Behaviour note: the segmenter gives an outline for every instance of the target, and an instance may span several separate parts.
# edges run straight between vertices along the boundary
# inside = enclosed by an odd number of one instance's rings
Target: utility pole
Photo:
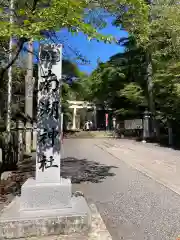
[[[28,51],[27,56],[28,54],[27,61],[27,71],[25,79],[25,114],[32,119],[33,117],[33,90],[34,86],[33,69],[33,40],[31,39],[28,43]],[[32,132],[31,127],[32,129],[32,125],[28,120],[26,123],[26,135],[25,139],[26,145],[26,153],[30,153],[31,151]]]
[[[7,105],[7,109],[6,126],[6,130],[8,135],[7,139],[8,143],[10,141],[11,123],[11,110],[12,92],[12,67],[11,65],[8,69],[8,90]],[[10,28],[14,21],[14,0],[11,0],[10,3]],[[9,64],[12,60],[13,56],[13,36],[10,36],[9,45]],[[11,29],[10,30],[11,32]]]

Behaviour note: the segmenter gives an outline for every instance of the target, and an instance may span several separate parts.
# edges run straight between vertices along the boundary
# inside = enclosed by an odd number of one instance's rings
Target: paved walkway
[[[63,154],[64,170],[62,169],[63,175],[72,177],[73,189],[82,191],[85,195],[88,201],[95,203],[111,235],[113,240],[175,240],[180,233],[180,195],[168,188],[157,182],[157,178],[161,178],[162,173],[167,182],[166,173],[172,174],[168,176],[169,181],[176,175],[171,173],[172,170],[164,172],[164,166],[168,162],[171,168],[171,158],[173,163],[178,161],[180,153],[169,149],[161,148],[149,144],[145,144],[124,140],[102,139],[70,139],[64,141]],[[154,173],[154,178],[147,177],[151,174],[146,165],[151,166],[150,161],[154,162],[154,168],[150,171]],[[177,182],[179,178],[175,178]],[[146,171],[146,174],[141,173]],[[160,162],[163,161],[164,165]]]
[[[180,152],[166,148],[162,148],[151,144],[144,144],[133,141],[109,139],[69,139],[64,141],[62,156],[61,173],[63,177],[71,177],[73,184],[73,191],[79,190],[84,193],[89,202],[95,203],[111,235],[113,240],[176,240],[180,232]]]
[[[147,143],[143,143],[130,140],[104,140],[103,143],[96,145],[105,151],[117,158],[123,161],[139,171],[140,171],[162,184],[166,186],[175,192],[180,194],[180,151],[175,150],[168,148],[158,146],[153,144]]]

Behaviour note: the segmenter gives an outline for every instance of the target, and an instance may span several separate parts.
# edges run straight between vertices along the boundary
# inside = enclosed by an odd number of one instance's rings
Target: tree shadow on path
[[[117,167],[113,166],[109,166],[93,161],[89,161],[86,159],[79,159],[72,157],[68,157],[66,158],[61,159],[61,176],[64,178],[70,178],[73,184],[77,184],[83,182],[88,182],[97,183],[101,182],[108,177],[112,177],[116,175],[110,170]],[[7,195],[10,194],[14,196],[22,194],[21,193],[21,187],[24,182],[30,177],[35,177],[35,164],[36,160],[34,156],[33,158],[25,159],[18,166],[18,170],[11,173],[10,179],[9,177],[8,180],[8,184],[3,186],[3,194],[0,190],[0,203],[6,201],[7,199]],[[4,199],[1,198],[4,197]]]
[[[61,159],[61,176],[64,178],[71,178],[72,183],[76,183],[87,182],[97,183],[102,182],[102,180],[108,177],[112,177],[116,175],[115,174],[109,171],[113,168],[117,168],[118,167],[104,165],[94,161],[89,161],[86,159],[79,159],[72,157],[68,157],[66,158]]]

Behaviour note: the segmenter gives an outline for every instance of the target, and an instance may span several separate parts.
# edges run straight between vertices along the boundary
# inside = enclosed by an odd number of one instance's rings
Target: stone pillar
[[[29,122],[26,123],[25,134],[25,141],[26,145],[25,143],[25,149],[26,153],[31,153],[32,141],[31,142],[32,137],[31,139],[32,131],[32,124]]]
[[[39,74],[38,89],[38,95],[37,118],[37,135],[36,158],[36,180],[29,179],[22,187],[21,204],[21,211],[40,209],[62,208],[64,206],[70,204],[71,196],[71,183],[69,179],[62,180],[60,176],[60,149],[61,127],[60,117],[61,118],[60,94],[61,68],[61,48],[53,47],[50,45],[40,45],[40,52]],[[49,57],[46,51],[50,51],[51,55],[53,51],[57,51],[60,61],[58,62],[47,61],[45,57]]]
[[[73,112],[73,124],[72,129],[75,130],[76,128],[76,119],[77,109],[78,108],[74,107]]]
[[[149,128],[150,120],[150,113],[147,111],[144,112],[143,127],[143,142],[146,142],[147,139],[150,138],[150,126]]]
[[[116,119],[117,118],[113,117],[113,127],[114,131],[116,127]]]
[[[36,150],[37,144],[37,125],[35,122],[33,125],[33,138],[32,149],[35,150]]]
[[[29,116],[32,120],[33,116],[33,92],[35,80],[33,77],[33,40],[31,39],[28,44],[28,51],[29,49],[27,56],[27,71],[25,79],[25,114]],[[32,132],[29,130],[29,126],[31,129],[32,127],[28,121],[26,126],[27,130],[27,132],[25,132],[25,135],[26,153],[31,153],[31,152]]]
[[[60,97],[60,93],[61,67],[62,69],[60,61],[58,64],[49,63],[45,60],[42,60],[39,67],[38,97],[37,126],[37,144],[36,167],[36,181],[41,183],[46,182],[60,182],[60,146],[61,126],[60,120],[61,114]],[[40,54],[45,54],[45,49],[42,44]],[[59,51],[58,49],[55,50]]]

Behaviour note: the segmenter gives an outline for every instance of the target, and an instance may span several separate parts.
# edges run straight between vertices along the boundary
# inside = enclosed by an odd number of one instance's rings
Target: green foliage
[[[178,1],[172,1],[168,0],[163,2],[159,1],[155,1],[151,8],[152,21],[149,23],[150,27],[149,41],[149,45],[153,54],[157,54],[159,56],[165,56],[163,57],[172,56],[178,56],[179,54],[180,40],[179,35],[180,37],[180,26],[179,22],[180,18],[180,6]]]
[[[128,79],[130,83],[127,82],[125,88],[120,90],[120,94],[136,103],[136,106],[141,105],[141,101],[147,104],[148,95],[147,86],[147,80],[152,77],[153,83],[153,90],[152,92],[155,104],[156,112],[156,117],[160,119],[169,119],[179,121],[179,109],[180,105],[179,84],[179,76],[180,67],[179,69],[180,55],[180,8],[179,1],[173,0],[154,0],[152,4],[146,3],[149,17],[145,23],[146,25],[145,30],[142,29],[138,22],[131,20],[126,12],[124,14],[120,13],[116,19],[115,24],[117,27],[124,28],[133,34],[133,38],[136,39],[136,42],[134,50],[128,51],[129,56],[128,61],[124,61],[125,67],[129,73]],[[150,64],[152,64],[152,76],[147,74],[148,61],[146,56],[151,56]],[[145,37],[142,41],[139,41],[139,35],[143,34],[144,30],[146,32]],[[143,100],[142,95],[145,99]]]
[[[18,38],[25,38],[42,39],[42,31],[58,31],[63,28],[67,28],[71,32],[75,34],[79,32],[83,32],[87,35],[89,40],[94,39],[110,42],[113,40],[112,36],[105,36],[99,33],[97,29],[103,28],[106,24],[106,19],[108,14],[115,15],[122,13],[123,17],[125,14],[124,20],[126,23],[126,17],[133,16],[132,21],[138,23],[141,29],[145,29],[147,17],[147,7],[143,0],[116,0],[112,2],[109,0],[86,1],[86,0],[46,0],[22,0],[20,1],[14,0],[15,4],[14,14],[14,22],[10,26],[9,18],[9,14],[6,10],[8,7],[9,1],[2,1],[0,8],[1,12],[0,31],[0,36],[7,38],[12,35]],[[128,12],[124,10],[128,8]],[[145,35],[145,32],[140,36]]]
[[[111,57],[109,62],[99,64],[98,68],[90,75],[91,85],[92,99],[97,102],[106,103],[111,107],[115,109],[115,113],[125,117],[141,114],[148,106],[147,76],[146,71],[147,66],[146,61],[146,55],[144,49],[138,46],[131,36],[128,41],[125,41],[126,48],[124,53],[117,54]],[[152,61],[153,71],[153,94],[156,110],[156,118],[166,122],[168,120],[179,122],[180,118],[180,73],[180,60],[179,56],[174,57],[168,56],[168,57],[153,55]]]
[[[80,72],[76,64],[69,61],[70,60],[63,59],[62,75],[70,77],[79,77],[81,73]]]
[[[142,89],[138,84],[139,83],[132,82],[128,84],[124,87],[124,88],[120,90],[120,95],[123,96],[128,99],[128,100],[133,102],[133,103],[137,105],[141,105],[141,104],[143,105],[146,101],[145,96],[144,98],[144,93]]]
[[[85,23],[84,19],[85,15],[85,9],[88,8],[88,3],[84,0],[79,0],[75,1],[69,0],[54,0],[50,1],[40,0],[28,0],[27,5],[25,1],[16,1],[15,12],[14,17],[16,21],[10,26],[8,19],[8,14],[5,10],[8,4],[1,4],[3,13],[2,21],[0,23],[1,29],[0,36],[8,37],[11,35],[21,38],[23,37],[28,38],[41,39],[42,37],[41,32],[45,30],[52,31],[57,31],[63,28],[68,28],[72,32],[77,32],[81,31],[93,38],[99,38],[102,40],[110,40],[110,38],[106,38],[97,32],[95,28],[89,23]]]
[[[169,61],[161,63],[158,69],[155,71],[153,79],[154,87],[154,92],[155,100],[157,111],[157,117],[161,118],[174,120],[179,121],[180,117],[180,101],[179,80],[179,75],[178,73],[180,69],[180,65],[179,62],[175,63],[177,62],[172,63],[172,59],[171,62],[169,59]]]
[[[105,63],[100,63],[97,69],[93,72],[89,78],[91,83],[91,94],[92,98],[95,102],[107,105],[115,110],[116,113],[122,115],[136,115],[143,111],[146,106],[147,108],[147,93],[145,81],[145,71],[146,67],[145,62],[145,54],[143,49],[137,47],[136,43],[134,38],[130,37],[130,38],[124,40],[125,52],[117,54],[111,57],[109,61]]]
[[[138,44],[143,44],[143,45],[147,43],[149,39],[149,30],[150,32],[148,21],[149,23],[149,6],[146,1],[142,0],[142,1],[133,0],[135,1],[123,1],[123,4],[120,4],[117,12],[116,13],[116,20],[114,21],[114,25],[122,29],[124,29],[135,36],[137,40]]]

